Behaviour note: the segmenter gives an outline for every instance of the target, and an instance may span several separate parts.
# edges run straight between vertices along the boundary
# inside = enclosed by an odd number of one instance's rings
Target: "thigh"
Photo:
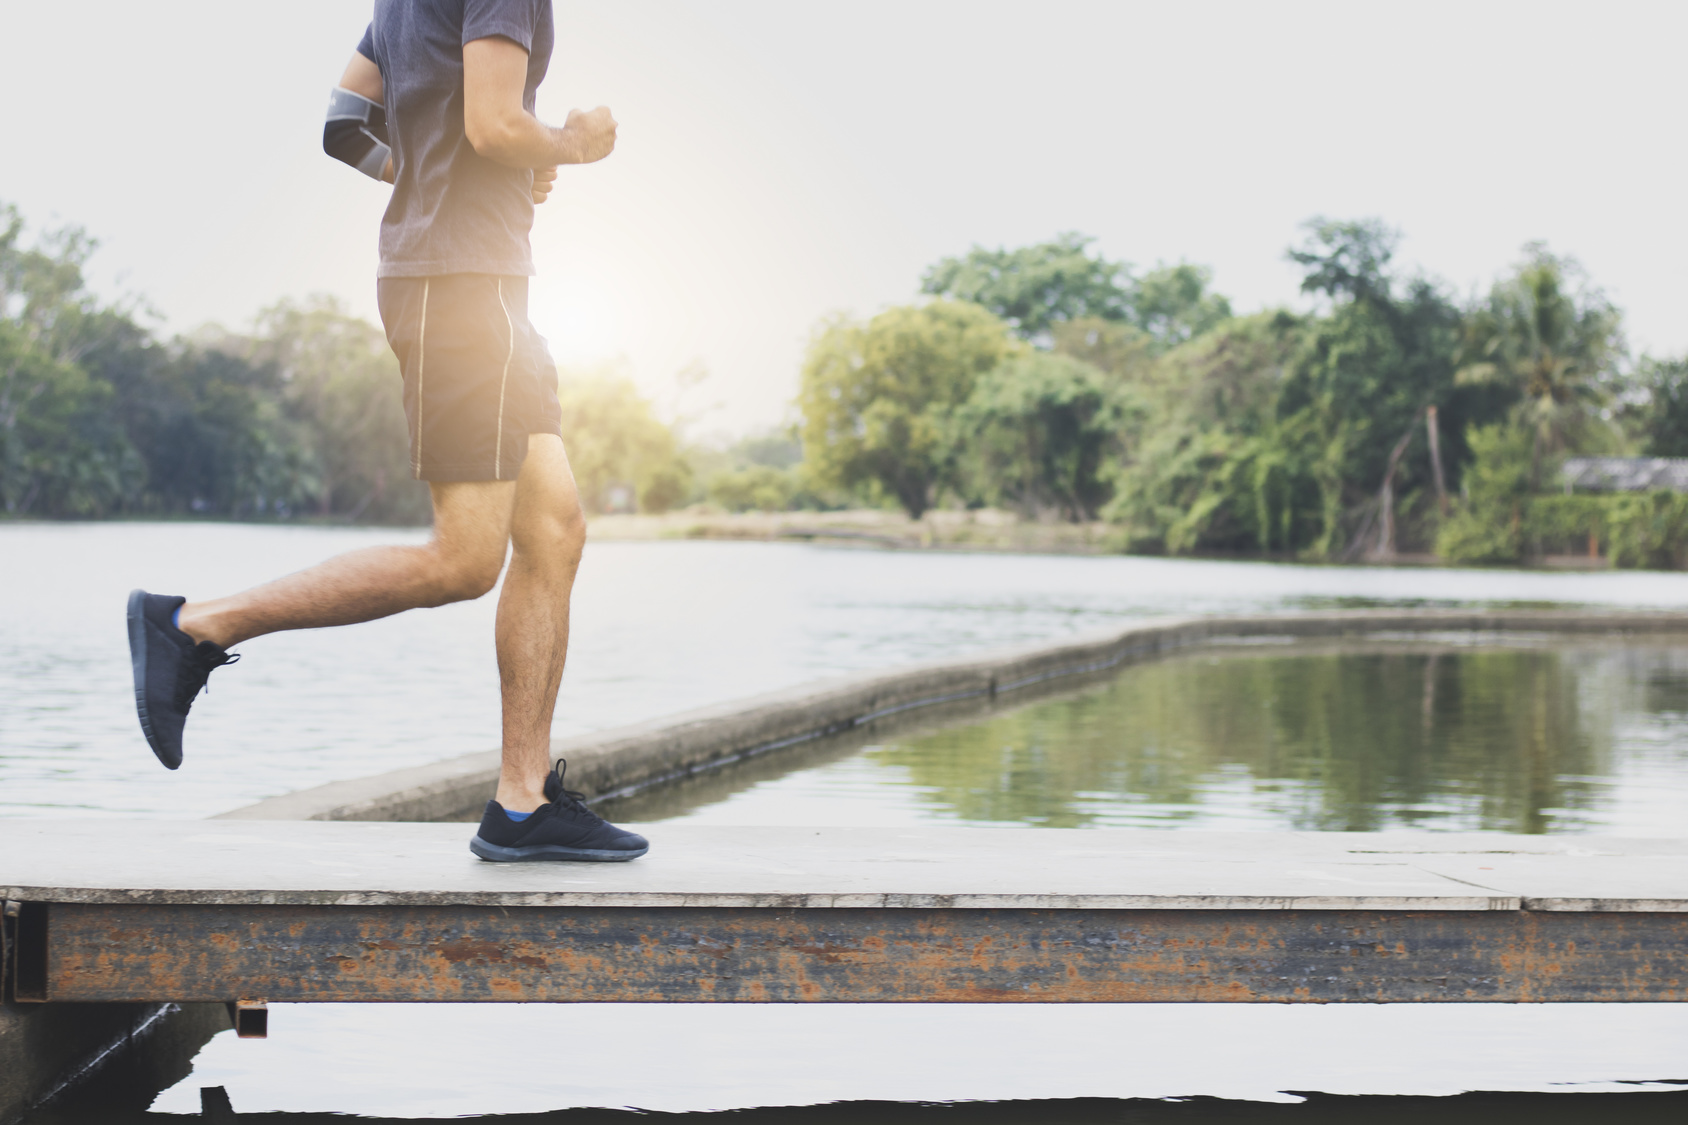
[[[434,514],[433,536],[435,548],[449,559],[476,570],[492,568],[494,575],[502,565],[511,534],[516,504],[517,483],[513,481],[485,481],[481,482],[434,482],[430,484]]]

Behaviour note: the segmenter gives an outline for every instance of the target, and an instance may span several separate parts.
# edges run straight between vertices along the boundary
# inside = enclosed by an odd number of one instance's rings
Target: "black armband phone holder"
[[[385,167],[391,156],[384,106],[338,86],[332,93],[324,126],[323,147],[325,152],[377,180],[383,180]]]

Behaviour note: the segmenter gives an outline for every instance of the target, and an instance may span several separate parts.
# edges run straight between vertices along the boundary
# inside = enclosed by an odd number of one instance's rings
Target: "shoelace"
[[[602,818],[598,816],[585,804],[584,793],[568,790],[563,783],[567,766],[566,759],[559,758],[553,769],[558,796],[551,798],[549,779],[546,787],[548,796],[553,804],[561,811],[566,810],[577,819],[585,818],[592,822],[603,823]]]
[[[241,659],[240,654],[225,652],[216,657],[201,655],[197,650],[194,656],[200,667],[198,675],[185,677],[178,683],[178,694],[177,703],[184,713],[188,712],[200,691],[209,692],[209,676],[212,670],[237,662]]]

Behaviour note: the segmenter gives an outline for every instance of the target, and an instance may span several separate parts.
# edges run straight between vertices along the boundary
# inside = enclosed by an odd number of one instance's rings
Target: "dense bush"
[[[1506,561],[1556,554],[1603,553],[1614,566],[1624,568],[1681,569],[1688,564],[1688,495],[1662,492],[1608,494],[1546,495],[1531,497],[1523,509],[1523,554]]]
[[[1688,494],[1653,492],[1611,496],[1608,500],[1607,528],[1610,541],[1610,557],[1615,566],[1657,569],[1681,569],[1688,565]]]
[[[795,469],[782,469],[767,465],[751,465],[744,468],[721,471],[710,477],[707,486],[707,500],[731,512],[754,511],[781,511],[793,508],[802,488],[800,476]]]
[[[1688,495],[1666,492],[1595,494],[1533,493],[1530,480],[1536,435],[1523,427],[1499,425],[1480,429],[1471,436],[1476,459],[1466,474],[1467,494],[1456,513],[1445,523],[1438,541],[1439,552],[1449,563],[1516,564],[1551,555],[1605,555],[1615,567],[1677,570],[1688,563]]]

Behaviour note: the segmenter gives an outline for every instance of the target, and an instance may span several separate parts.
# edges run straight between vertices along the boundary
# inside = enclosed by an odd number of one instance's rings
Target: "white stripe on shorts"
[[[422,461],[423,408],[424,402],[425,334],[427,311],[431,280],[425,277],[421,314],[418,333],[416,432],[413,444],[413,475],[420,480]]]
[[[497,289],[501,307],[506,317],[509,340],[507,355],[501,379],[498,415],[496,421],[497,431],[494,479],[502,479],[501,462],[503,423],[505,408],[505,392],[508,375],[514,352],[514,336],[513,321],[510,315],[502,293],[502,278],[497,278]]]

